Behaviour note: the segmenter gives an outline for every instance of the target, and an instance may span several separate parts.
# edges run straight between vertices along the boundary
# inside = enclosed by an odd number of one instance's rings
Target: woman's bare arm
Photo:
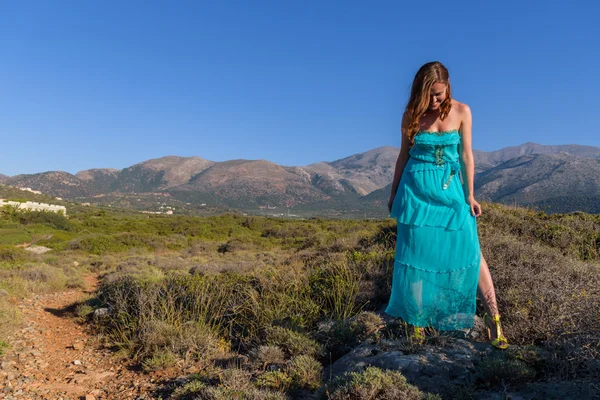
[[[405,133],[401,131],[401,148],[396,163],[393,181],[391,190],[390,199],[388,204],[388,208],[391,212],[391,205],[395,196],[403,171],[409,158],[410,141]],[[404,115],[403,117],[402,126],[404,126]]]
[[[466,200],[474,198],[474,158],[472,150],[472,115],[469,106],[465,104],[461,104],[460,107],[461,117],[462,115],[460,128],[461,138],[460,154],[461,158],[461,168],[463,172],[463,186],[465,193]]]

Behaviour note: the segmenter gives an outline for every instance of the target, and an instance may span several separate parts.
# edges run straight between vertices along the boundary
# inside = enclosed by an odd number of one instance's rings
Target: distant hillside
[[[386,207],[399,148],[384,146],[336,160],[319,162],[305,166],[283,166],[264,160],[234,160],[216,162],[196,157],[169,156],[145,161],[121,170],[106,168],[85,170],[73,175],[63,172],[49,172],[11,177],[0,176],[0,181],[13,186],[29,187],[51,195],[106,204],[118,204],[136,209],[153,209],[163,204],[158,199],[165,196],[186,206],[201,205],[205,207],[255,209],[268,206],[283,208],[295,207],[313,212],[321,211],[329,215],[343,213],[386,213]],[[483,200],[536,206],[568,212],[574,208],[592,212],[591,203],[599,193],[600,159],[600,147],[574,145],[544,146],[534,142],[490,152],[474,151],[476,168],[475,184],[477,197]]]
[[[569,196],[593,196],[600,195],[600,160],[583,158],[563,153],[564,154],[532,154],[515,158],[501,164],[477,175],[475,182],[475,189],[479,198],[496,202],[509,203],[515,201],[519,204],[537,203],[544,200]]]
[[[103,193],[110,192],[113,185],[118,178],[119,174],[119,170],[115,169],[105,168],[107,169],[93,169],[77,172],[76,177],[83,181],[95,186],[99,192]]]
[[[175,197],[182,192],[194,192],[201,195],[210,196],[225,204],[239,206],[244,205],[248,206],[264,204],[289,207],[326,199],[330,197],[312,185],[310,174],[298,167],[284,167],[265,160],[233,160],[215,164],[192,179],[186,184],[169,190]]]
[[[498,150],[489,152],[485,152],[477,150],[473,151],[476,162],[476,172],[480,172],[503,163],[511,159],[526,155],[537,154],[568,154],[579,157],[587,158],[600,159],[600,148],[598,147],[577,145],[573,144],[563,145],[542,145],[532,142],[528,142],[521,145],[508,147]]]
[[[204,171],[211,166],[215,164],[215,162],[196,157],[186,157],[169,156],[160,158],[149,160],[124,169],[119,172],[118,177],[111,186],[111,191],[130,192],[152,192],[164,190],[186,184],[194,177]]]
[[[82,180],[71,174],[61,171],[52,171],[35,174],[26,174],[14,176],[9,178],[4,181],[5,184],[16,187],[28,187],[49,195],[73,199],[79,197],[90,196],[97,193],[98,189],[94,185]]]
[[[600,201],[595,202],[596,198],[600,200],[600,160],[578,157],[564,153],[560,154],[531,154],[515,158],[476,174],[474,181],[477,200],[491,201],[508,204],[528,205],[550,212],[560,212],[583,211],[593,213],[600,212]],[[386,208],[391,190],[391,184],[384,188],[376,190],[365,196],[361,200],[366,206]]]
[[[323,176],[327,176],[338,182],[339,185],[343,181],[357,193],[360,195],[365,195],[373,191],[381,188],[385,186],[392,180],[396,161],[399,153],[399,149],[391,146],[377,148],[366,152],[357,154],[338,160],[331,162],[322,162],[306,166],[305,169]]]
[[[551,213],[564,213],[580,211],[582,212],[594,214],[600,214],[600,195],[578,195],[570,195],[551,198],[525,205]]]

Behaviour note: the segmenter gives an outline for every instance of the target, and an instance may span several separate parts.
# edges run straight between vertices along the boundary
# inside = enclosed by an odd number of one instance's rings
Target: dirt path
[[[85,278],[86,288],[51,294],[37,295],[24,301],[19,306],[23,316],[24,326],[10,338],[11,347],[0,360],[0,399],[87,399],[152,399],[149,393],[154,387],[150,376],[130,370],[116,358],[112,352],[103,348],[95,337],[86,332],[84,326],[78,323],[73,314],[73,306],[94,291],[98,284],[96,276],[89,275]]]

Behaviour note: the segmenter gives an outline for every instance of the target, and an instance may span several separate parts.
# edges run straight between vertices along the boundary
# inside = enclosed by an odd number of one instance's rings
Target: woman
[[[486,313],[484,318],[492,346],[503,349],[509,346],[507,340],[502,334],[494,289],[488,266],[480,250],[476,220],[481,214],[481,207],[474,197],[474,161],[471,145],[472,116],[469,106],[452,99],[448,71],[440,62],[430,62],[420,68],[414,79],[409,100],[402,119],[402,143],[396,166],[388,208],[392,217],[397,219],[397,240],[391,296],[385,312],[401,318],[415,327],[413,338],[424,341],[423,327],[431,327],[442,330],[452,330],[472,327],[476,308],[476,293],[478,288]]]

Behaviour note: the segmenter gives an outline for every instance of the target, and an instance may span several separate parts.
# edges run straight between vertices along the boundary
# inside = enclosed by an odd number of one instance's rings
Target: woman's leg
[[[481,259],[479,280],[478,287],[478,294],[483,304],[485,312],[489,315],[493,316],[499,313],[497,304],[495,291],[492,279],[487,262],[481,253]],[[488,321],[484,321],[490,328],[491,340],[493,340],[497,337],[495,327]]]

